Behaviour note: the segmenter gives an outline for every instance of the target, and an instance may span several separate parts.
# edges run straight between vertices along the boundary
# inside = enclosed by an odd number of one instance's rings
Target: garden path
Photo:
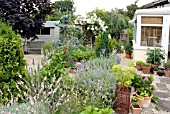
[[[153,75],[154,77],[153,85],[156,87],[156,92],[155,90],[154,95],[158,96],[159,97],[158,104],[160,106],[161,110],[159,111],[155,108],[155,104],[152,103],[150,107],[145,109],[144,108],[141,114],[170,114],[170,77],[161,76],[163,77],[161,77],[157,75]],[[125,58],[124,54],[122,54],[121,57],[121,61],[120,63],[125,67],[127,67],[130,61],[134,60],[133,59],[129,59]],[[144,74],[140,71],[137,71],[137,73],[143,76],[148,76],[151,74]]]

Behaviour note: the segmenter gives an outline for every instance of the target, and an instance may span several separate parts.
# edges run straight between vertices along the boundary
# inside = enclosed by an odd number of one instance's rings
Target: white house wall
[[[133,59],[135,60],[139,60],[146,61],[147,56],[146,55],[147,50],[148,48],[152,49],[155,47],[140,46],[141,40],[141,25],[142,27],[141,20],[141,16],[163,16],[163,25],[159,25],[157,26],[162,26],[162,36],[161,45],[163,50],[165,50],[165,52],[168,56],[168,50],[169,40],[169,36],[170,20],[170,15],[137,15],[137,26],[136,41],[132,44],[134,45],[133,48],[134,46]],[[149,25],[148,23],[148,26],[153,26],[153,24]],[[166,62],[167,60],[167,56],[165,60]]]

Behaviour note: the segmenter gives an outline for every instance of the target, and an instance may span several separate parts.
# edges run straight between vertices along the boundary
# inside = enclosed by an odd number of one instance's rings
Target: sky
[[[105,9],[106,11],[110,11],[112,9],[119,8],[119,9],[121,8],[126,9],[126,6],[131,4],[135,3],[136,0],[74,0],[74,6],[76,9],[76,10],[75,14],[79,14],[84,16],[87,12],[91,12],[93,9],[97,8],[101,9]],[[153,0],[139,0],[140,1],[136,4],[139,6],[143,6],[142,5],[155,1]],[[57,0],[51,0],[53,2]]]

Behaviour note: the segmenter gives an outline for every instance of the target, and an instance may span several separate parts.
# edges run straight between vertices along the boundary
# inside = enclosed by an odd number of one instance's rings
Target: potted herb
[[[142,66],[141,66],[143,62],[141,61],[137,61],[136,64],[136,66],[138,70],[142,70]]]
[[[152,85],[151,84],[153,81],[153,76],[147,76],[149,77],[144,77],[140,79],[142,80],[139,80],[139,82],[141,86],[142,87],[136,88],[137,92],[136,93],[137,99],[139,103],[139,104],[141,107],[145,107],[145,108],[150,106],[151,100],[153,96],[153,92],[155,89],[156,88]]]
[[[158,68],[157,66],[153,66],[152,68],[155,76],[156,74],[157,76]]]
[[[142,66],[142,70],[144,74],[150,74],[151,66],[150,64],[146,63],[143,62],[141,65]]]
[[[132,106],[131,104],[132,112],[134,114],[140,114],[140,113],[142,110],[141,105],[140,107],[138,100],[137,102],[137,98],[134,94],[134,96],[132,96]]]
[[[128,41],[126,41],[123,43],[124,45],[125,54],[126,58],[131,58],[131,56],[133,52],[133,48],[130,42]]]
[[[131,66],[132,64],[128,67],[124,69],[123,69],[122,65],[118,64],[120,65],[114,65],[112,68],[111,73],[115,75],[115,77],[118,81],[117,82],[117,87],[115,91],[115,97],[114,106],[114,110],[118,113],[128,114],[129,113],[130,101],[130,91],[128,87],[131,85],[131,79],[133,79],[135,75],[136,69],[135,67]]]
[[[165,76],[170,77],[170,61],[169,61],[165,63],[164,62],[164,66],[165,70],[164,69]]]
[[[153,49],[148,49],[146,54],[147,56],[146,62],[152,64],[152,66],[157,66],[158,67],[162,62],[165,58],[165,53],[162,49],[161,51],[161,48],[155,48]]]

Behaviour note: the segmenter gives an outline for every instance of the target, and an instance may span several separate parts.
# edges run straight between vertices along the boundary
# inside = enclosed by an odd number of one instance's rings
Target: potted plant
[[[159,67],[154,66],[152,68],[155,76],[156,74],[157,76],[158,68]]]
[[[133,64],[129,64],[129,67],[128,67],[124,69],[123,69],[122,65],[118,64],[120,65],[114,65],[112,68],[111,73],[115,75],[115,77],[117,80],[117,87],[115,91],[115,97],[114,106],[114,110],[118,113],[128,114],[129,113],[130,101],[130,91],[128,87],[131,85],[131,79],[133,79],[135,75],[136,69],[135,67],[131,66]]]
[[[136,66],[138,70],[142,70],[142,66],[141,66],[143,62],[141,61],[137,61],[136,64]]]
[[[165,73],[165,69],[163,68],[158,68],[157,76],[158,75],[159,76],[163,76]]]
[[[164,62],[164,66],[165,70],[164,69],[165,76],[170,77],[170,62],[169,61],[165,63]]]
[[[152,85],[151,84],[153,81],[153,76],[147,76],[149,77],[144,77],[140,79],[142,80],[139,80],[139,82],[141,86],[142,87],[136,88],[137,92],[136,93],[137,99],[139,103],[139,104],[141,107],[145,107],[145,108],[150,106],[151,100],[153,96],[153,92],[155,89],[156,88]]]
[[[138,100],[137,102],[137,98],[134,94],[134,96],[132,96],[132,103],[131,107],[132,111],[132,114],[140,114],[140,113],[142,110],[141,105],[140,107]]]
[[[165,58],[165,53],[162,49],[161,51],[161,48],[155,48],[153,49],[148,49],[146,54],[147,56],[146,62],[152,64],[152,66],[154,66],[158,67],[162,62]]]
[[[142,70],[144,74],[150,74],[151,66],[150,64],[142,62],[144,63],[140,64],[142,65]]]
[[[126,41],[123,43],[124,45],[125,54],[126,58],[131,58],[131,54],[133,53],[133,48],[130,42],[128,41]]]

